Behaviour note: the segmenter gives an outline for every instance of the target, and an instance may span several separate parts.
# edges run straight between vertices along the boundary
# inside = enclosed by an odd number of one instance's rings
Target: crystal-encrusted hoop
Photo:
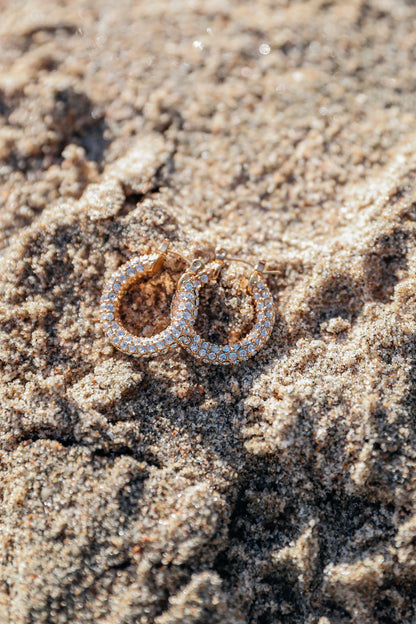
[[[256,317],[255,324],[245,338],[232,345],[217,345],[203,339],[197,334],[192,325],[186,335],[182,335],[175,340],[197,359],[206,363],[220,365],[230,365],[246,360],[256,354],[269,339],[274,324],[275,316],[273,298],[262,273],[264,269],[264,263],[260,262],[250,279],[249,291],[253,299]],[[210,281],[217,278],[222,267],[223,259],[219,258],[197,272],[189,270],[185,273],[177,291],[176,297],[180,298],[184,289],[191,289],[196,292],[195,303],[198,308],[197,296],[201,288]]]
[[[165,241],[159,254],[144,255],[135,257],[120,267],[110,278],[104,288],[101,299],[101,319],[103,328],[112,345],[127,354],[137,357],[149,357],[167,353],[178,345],[176,341],[183,336],[187,335],[195,321],[198,303],[198,291],[191,286],[187,287],[180,297],[176,296],[173,302],[171,312],[171,323],[166,329],[151,337],[140,337],[132,334],[124,328],[120,320],[119,311],[121,299],[127,289],[132,283],[145,276],[157,273],[162,267],[167,254],[168,242]]]

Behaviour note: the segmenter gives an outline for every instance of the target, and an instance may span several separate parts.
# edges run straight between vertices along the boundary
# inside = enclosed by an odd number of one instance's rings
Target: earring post
[[[168,253],[176,256],[183,260],[189,267],[192,263],[190,260],[177,251],[169,250]]]

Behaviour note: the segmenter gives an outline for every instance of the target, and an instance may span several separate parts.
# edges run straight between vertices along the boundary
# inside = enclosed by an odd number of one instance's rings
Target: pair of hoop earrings
[[[227,260],[247,263],[253,270],[249,280],[248,291],[252,298],[256,316],[255,324],[248,334],[237,343],[230,345],[217,345],[205,340],[198,335],[194,327],[198,311],[200,290],[209,282],[217,280],[227,258],[227,250],[217,249],[214,261],[206,264],[198,258],[191,262],[178,253],[169,249],[169,241],[165,240],[157,254],[138,256],[121,266],[111,277],[105,286],[101,300],[101,317],[105,333],[114,346],[123,352],[136,357],[149,357],[167,353],[179,345],[184,348],[198,360],[208,364],[228,365],[243,361],[255,355],[263,346],[270,336],[275,318],[273,299],[265,280],[265,265],[264,261],[259,261],[255,268],[247,262],[234,257]],[[169,252],[180,257],[190,265],[180,279],[173,300],[171,310],[171,323],[166,329],[151,337],[139,337],[132,334],[123,327],[119,314],[120,302],[128,287],[142,277],[154,275],[161,270]]]

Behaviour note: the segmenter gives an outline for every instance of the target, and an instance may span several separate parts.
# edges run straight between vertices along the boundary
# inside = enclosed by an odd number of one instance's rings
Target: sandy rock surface
[[[416,6],[404,0],[296,1],[75,1],[20,0],[0,3],[0,357],[1,361],[0,480],[0,624],[409,624],[416,621],[416,511],[415,507],[416,165]],[[165,237],[189,257],[211,258],[217,244],[250,261],[263,257],[277,273],[269,278],[278,316],[270,341],[257,357],[236,367],[220,368],[201,365],[183,352],[144,362],[116,351],[104,336],[99,323],[99,299],[105,279],[133,254],[154,252]],[[213,341],[239,340],[253,321],[244,268],[233,264],[204,295],[197,329]],[[176,257],[156,279],[134,287],[124,302],[126,321],[138,334],[159,331],[167,325],[170,301],[184,265]]]

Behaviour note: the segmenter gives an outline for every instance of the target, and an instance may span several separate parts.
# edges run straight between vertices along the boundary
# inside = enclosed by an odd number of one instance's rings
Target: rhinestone
[[[181,331],[180,333],[179,329],[174,328],[173,330],[172,328],[172,336],[177,337],[179,337],[181,335]]]
[[[125,335],[125,331],[123,329],[119,329],[117,333],[118,333],[119,336],[123,336]]]
[[[112,337],[114,332],[113,333],[113,329],[112,331],[111,329],[107,331],[107,335],[110,339]]]
[[[206,274],[202,274],[200,277],[200,281],[203,283],[207,283],[209,280],[208,275]]]
[[[207,353],[206,349],[202,349],[199,351],[199,355],[202,357],[204,357],[206,354]]]
[[[164,348],[165,344],[163,340],[159,340],[157,343],[157,347],[161,349]]]
[[[189,282],[188,281],[185,285],[185,289],[188,291],[194,290],[193,289],[193,287],[191,283]]]
[[[192,311],[193,309],[193,304],[189,301],[184,304],[186,309]]]
[[[126,272],[128,276],[133,276],[135,273],[134,269],[130,268],[128,268]]]
[[[107,304],[106,307],[107,310],[110,311],[114,311],[115,307],[114,304]]]
[[[220,353],[219,358],[221,361],[225,361],[227,359],[227,355],[224,353]]]
[[[247,351],[244,349],[240,349],[238,352],[238,356],[242,358],[246,358],[247,354]]]
[[[257,303],[257,309],[259,310],[263,309],[264,305],[264,303],[260,301],[260,302]]]
[[[216,354],[215,353],[211,351],[208,355],[208,357],[210,360],[214,360],[216,358]]]
[[[199,346],[197,343],[192,343],[190,347],[193,352],[194,350],[194,352],[198,350]]]
[[[173,339],[171,335],[167,335],[165,338],[165,343],[170,344],[173,342]],[[173,331],[172,332],[173,334]]]
[[[116,293],[112,292],[108,295],[108,299],[113,300],[114,298],[115,300],[117,296]]]
[[[137,351],[141,353],[145,353],[146,352],[146,348],[142,345],[138,345],[137,347]]]
[[[189,311],[187,309],[183,314],[183,318],[188,320],[189,319],[191,318],[191,315]]]
[[[231,361],[235,361],[237,358],[237,354],[235,352],[231,352],[229,355],[229,358]]]
[[[119,343],[120,339],[118,336],[116,336],[113,338],[113,342],[115,343]]]
[[[222,348],[223,352],[227,353],[230,352],[230,347],[227,345]]]
[[[130,344],[129,347],[129,351],[133,353],[134,352],[136,352],[136,346],[132,344]]]
[[[264,329],[263,328],[260,332],[260,335],[264,337],[265,336],[267,336],[267,331]]]
[[[253,345],[249,345],[247,348],[248,352],[252,354],[256,352],[256,347]]]
[[[114,318],[114,314],[112,313],[108,313],[105,315],[102,316],[104,317],[108,320],[113,320]]]
[[[189,336],[185,336],[183,337],[182,338],[182,343],[185,344],[190,344],[191,340]]]
[[[117,282],[116,281],[113,285],[113,291],[117,291],[116,292],[120,290],[121,288],[121,284]]]
[[[150,343],[147,347],[147,351],[150,352],[154,352],[156,348],[155,345],[151,344]]]
[[[271,324],[269,320],[265,320],[263,323],[264,327],[268,328],[271,327]]]
[[[109,323],[107,322],[103,322],[103,329],[107,329],[109,327]]]
[[[144,269],[144,267],[141,263],[137,263],[135,269],[136,267],[136,272],[142,272]]]
[[[121,344],[119,345],[121,349],[126,349],[127,345],[126,342],[121,342],[123,343],[119,343]]]

